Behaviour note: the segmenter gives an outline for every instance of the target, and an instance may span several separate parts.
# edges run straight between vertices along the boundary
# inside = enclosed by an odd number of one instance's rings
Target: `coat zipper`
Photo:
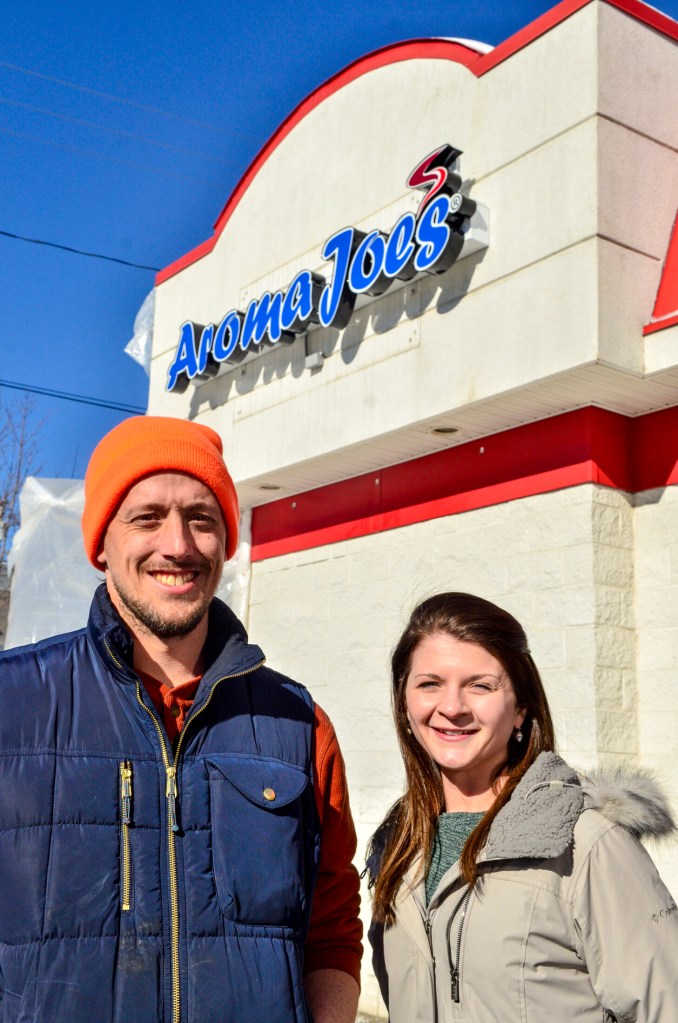
[[[131,861],[130,836],[130,826],[132,822],[132,764],[128,761],[124,761],[120,765],[121,843],[122,850],[121,910],[128,913],[131,909],[132,876]]]
[[[198,710],[187,718],[180,734],[173,761],[170,757],[159,720],[143,701],[141,691],[141,684],[138,677],[136,683],[136,694],[138,703],[148,714],[152,720],[159,738],[161,754],[166,774],[166,794],[168,822],[168,857],[170,896],[170,937],[171,957],[172,1023],[180,1023],[181,1015],[180,959],[179,952],[179,907],[175,839],[175,835],[179,830],[176,811],[176,802],[178,797],[177,770],[179,756],[187,727],[207,708],[217,687],[221,682],[244,676],[257,670],[265,664],[265,658],[252,667],[217,679],[212,685],[206,700]],[[122,666],[106,643],[106,648],[114,663],[122,670]]]
[[[438,1019],[437,985],[436,978],[436,967],[435,956],[433,948],[432,929],[433,921],[429,915],[429,911],[421,899],[417,891],[413,891],[413,898],[422,917],[428,941],[432,969],[433,987],[433,1018],[431,1023],[437,1023]]]
[[[463,928],[468,905],[473,889],[469,887],[463,897],[459,901],[448,922],[446,940],[451,983],[451,996],[454,1003],[460,1003],[460,958]],[[461,911],[457,935],[456,948],[456,955],[454,961],[452,960],[451,929],[456,916]]]
[[[438,1019],[438,1004],[437,995],[436,966],[435,957],[433,949],[432,930],[432,921],[427,914],[425,926],[428,939],[433,973],[433,1008],[434,1014],[432,1023],[437,1023]]]

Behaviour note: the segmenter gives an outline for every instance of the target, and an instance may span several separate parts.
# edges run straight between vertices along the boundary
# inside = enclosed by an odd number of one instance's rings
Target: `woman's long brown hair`
[[[497,794],[493,804],[468,838],[460,858],[460,870],[466,882],[473,885],[477,878],[477,859],[487,840],[491,825],[500,809],[507,803],[520,779],[542,751],[551,751],[555,749],[554,729],[542,682],[530,653],[525,633],[519,622],[505,610],[482,598],[467,593],[449,592],[430,597],[415,608],[392,656],[392,697],[395,726],[406,770],[406,791],[392,809],[372,843],[372,854],[384,842],[379,865],[373,878],[373,917],[377,922],[394,923],[394,902],[405,873],[413,863],[418,862],[417,878],[429,867],[438,816],[445,808],[440,770],[409,729],[406,704],[406,685],[414,651],[424,637],[443,633],[459,640],[478,644],[493,655],[503,666],[512,684],[518,707],[527,711],[522,727],[523,742],[510,739],[505,760],[495,771],[493,785]],[[499,777],[505,777],[504,785],[498,790]]]

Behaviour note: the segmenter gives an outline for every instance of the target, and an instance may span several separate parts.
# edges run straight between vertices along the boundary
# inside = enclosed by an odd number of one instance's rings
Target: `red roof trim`
[[[564,0],[510,37],[484,56],[482,66],[477,72],[479,76],[490,70],[565,20],[592,1],[590,0]]]
[[[643,329],[643,335],[646,336],[653,333],[670,327],[678,324],[678,312],[672,316],[668,316],[661,320],[647,324]]]
[[[675,220],[669,245],[650,322],[643,329],[644,335],[675,325],[678,321],[678,213]]]
[[[678,483],[678,451],[672,439],[678,434],[678,406],[632,419],[591,406],[526,425],[399,464],[254,508],[252,519],[252,561],[259,560],[526,497],[588,483],[595,483],[633,493]]]
[[[328,97],[364,74],[381,67],[408,59],[444,59],[459,62],[480,77],[588,4],[593,0],[562,0],[562,2],[499,45],[488,54],[482,54],[459,43],[440,39],[418,39],[386,46],[358,59],[323,83],[296,107],[269,139],[252,162],[234,189],[215,224],[213,236],[159,272],[156,277],[156,285],[160,284],[211,251],[224,228],[255,176],[277,147],[299,122]],[[604,0],[613,6],[674,39],[678,39],[678,22],[636,0]]]
[[[453,60],[469,68],[482,56],[476,50],[448,40],[420,39],[386,46],[358,59],[323,83],[299,104],[285,119],[253,160],[231,194],[214,226],[214,235],[205,242],[159,272],[156,277],[156,285],[160,284],[212,250],[216,242],[246,191],[262,167],[281,143],[303,119],[327,98],[364,74],[384,66],[410,59],[442,59]]]
[[[638,0],[604,0],[609,4],[669,37],[678,41],[678,23],[674,19],[660,11]]]
[[[381,48],[355,61],[323,83],[298,105],[286,118],[264,146],[237,185],[214,226],[215,232],[220,234],[252,180],[272,153],[299,123],[330,96],[365,74],[385,66],[411,59],[438,59],[453,60],[470,69],[482,55],[476,51],[453,41],[432,39],[416,39]]]
[[[424,502],[389,512],[355,519],[348,522],[285,537],[270,542],[252,543],[251,558],[253,562],[347,540],[433,519],[491,506],[520,498],[592,482],[591,462],[585,462],[580,465],[523,478],[519,480],[466,492],[429,502]]]

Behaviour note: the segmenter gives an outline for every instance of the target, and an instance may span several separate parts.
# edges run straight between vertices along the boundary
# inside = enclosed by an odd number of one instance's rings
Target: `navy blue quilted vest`
[[[247,644],[244,630],[223,603],[212,602],[206,669],[175,755],[151,702],[130,666],[131,646],[102,586],[96,594],[87,630],[0,655],[0,1023],[310,1023],[302,985],[303,952],[319,856],[319,827],[313,794],[311,760],[313,704],[305,688],[263,666],[262,651]]]

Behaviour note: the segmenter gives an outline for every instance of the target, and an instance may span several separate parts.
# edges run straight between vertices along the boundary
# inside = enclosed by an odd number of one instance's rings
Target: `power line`
[[[17,100],[0,97],[0,104],[17,107],[47,116],[65,122],[105,132],[126,138],[139,141],[145,144],[154,145],[167,150],[187,154],[194,158],[198,157],[223,166],[228,166],[241,162],[234,158],[230,160],[222,160],[217,157],[186,147],[168,143],[133,132],[115,128],[88,120],[73,117]]]
[[[0,387],[4,387],[38,394],[63,400],[131,413],[145,414],[146,410],[140,407],[133,406],[112,402],[97,398],[74,394],[67,392],[34,386],[0,379]]]
[[[234,131],[167,111],[101,91],[66,80],[61,79],[30,69],[4,61],[0,61],[0,66],[8,69],[55,83],[60,85],[126,105],[155,114],[220,133],[256,142],[257,138],[249,134]]]
[[[83,250],[57,243],[40,239],[31,238],[0,229],[0,235],[2,236],[32,244],[48,247],[88,257],[112,262],[134,268],[158,272],[161,268],[137,263],[99,253]]]
[[[223,185],[216,182],[177,172],[165,170],[155,166],[110,156],[94,150],[90,150],[51,140],[44,137],[21,132],[17,132],[6,128],[0,128],[0,133],[16,138],[35,141],[81,155],[97,158],[108,162],[144,170],[149,170],[157,174],[206,185],[223,191]]]

